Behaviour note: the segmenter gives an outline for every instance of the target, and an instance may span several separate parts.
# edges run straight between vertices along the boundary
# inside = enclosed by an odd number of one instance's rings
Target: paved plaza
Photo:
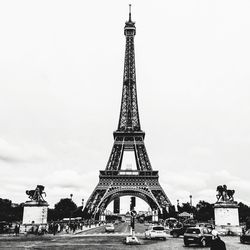
[[[29,236],[18,235],[20,236],[6,235],[0,237],[0,249],[87,249],[85,250],[92,249],[102,250],[109,249],[119,250],[128,249],[137,249],[150,250],[154,249],[161,250],[170,249],[168,250],[177,249],[205,249],[196,246],[190,247],[184,247],[183,238],[173,238],[169,235],[166,241],[160,240],[148,240],[144,239],[144,234],[145,226],[142,224],[136,224],[137,237],[139,237],[141,245],[132,246],[124,244],[124,240],[129,231],[129,225],[126,223],[120,223],[115,226],[115,233],[106,233],[103,225],[102,226],[73,234],[64,234],[40,236],[28,235]],[[228,250],[249,249],[250,245],[244,245],[239,243],[239,237],[223,237]]]

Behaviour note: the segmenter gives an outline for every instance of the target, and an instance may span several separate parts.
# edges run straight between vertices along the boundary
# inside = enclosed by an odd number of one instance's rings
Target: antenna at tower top
[[[131,22],[131,4],[129,4],[129,22]]]

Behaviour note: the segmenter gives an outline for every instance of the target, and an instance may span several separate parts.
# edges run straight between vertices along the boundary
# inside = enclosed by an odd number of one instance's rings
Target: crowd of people
[[[29,233],[39,235],[47,234],[51,234],[55,235],[61,233],[65,233],[67,234],[74,233],[78,230],[82,230],[85,228],[91,227],[94,225],[96,226],[101,223],[99,221],[87,220],[83,220],[81,221],[70,221],[66,222],[62,221],[54,221],[50,222],[47,224],[33,225],[26,230],[26,233],[29,234]]]

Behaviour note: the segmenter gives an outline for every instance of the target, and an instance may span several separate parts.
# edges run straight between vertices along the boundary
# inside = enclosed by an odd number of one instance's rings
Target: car
[[[150,226],[146,229],[145,234],[145,238],[148,239],[161,239],[166,240],[167,236],[166,232],[164,227],[159,225],[154,225],[156,226]]]
[[[250,229],[247,230],[242,232],[242,234],[240,236],[240,242],[244,244],[245,243],[250,243]]]
[[[4,221],[1,221],[0,224],[0,233],[8,233],[9,231],[10,226],[8,222]]]
[[[114,225],[112,223],[108,223],[105,227],[105,232],[114,232],[115,230]]]
[[[213,224],[209,223],[198,223],[195,225],[199,227],[203,227],[210,228],[211,230],[215,229],[215,226]]]
[[[203,227],[189,227],[191,228],[187,228],[186,232],[184,234],[184,244],[185,246],[189,246],[190,244],[194,244],[202,246],[202,247],[209,246],[212,240],[212,230],[211,228]]]
[[[179,237],[180,235],[184,235],[185,231],[186,233],[187,228],[194,227],[197,225],[195,224],[187,224],[179,222],[177,223],[176,223],[175,227],[170,230],[170,235],[171,235],[175,238]]]

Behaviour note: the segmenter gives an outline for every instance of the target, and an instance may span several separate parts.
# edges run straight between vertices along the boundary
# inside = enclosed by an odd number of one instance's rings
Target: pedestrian
[[[19,235],[19,226],[20,225],[16,224],[14,230],[14,232],[16,236]]]
[[[57,233],[60,233],[61,231],[61,226],[62,225],[58,224],[57,229]]]
[[[226,250],[226,246],[224,242],[225,241],[222,241],[218,234],[219,233],[215,230],[212,230],[212,234],[213,240],[212,238],[210,250]]]
[[[43,227],[41,223],[38,227],[37,235],[38,233],[38,235],[42,235],[43,233]]]
[[[54,236],[57,232],[58,227],[57,223],[54,223],[53,226],[52,231],[53,229],[53,234]]]
[[[65,228],[66,233],[68,234],[69,232],[69,225],[67,224]]]
[[[73,233],[75,233],[77,226],[76,222],[75,224],[74,222],[72,226]]]

